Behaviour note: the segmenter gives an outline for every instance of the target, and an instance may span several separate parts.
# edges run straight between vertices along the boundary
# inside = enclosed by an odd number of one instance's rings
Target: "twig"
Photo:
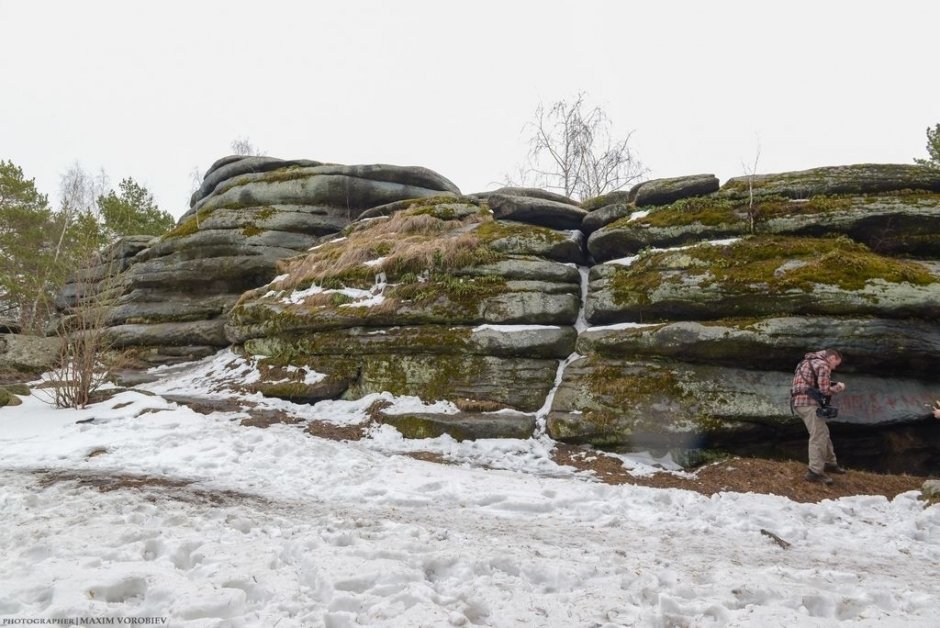
[[[779,545],[784,549],[788,549],[792,544],[784,540],[775,534],[765,529],[760,529],[760,533],[767,536],[771,538]]]

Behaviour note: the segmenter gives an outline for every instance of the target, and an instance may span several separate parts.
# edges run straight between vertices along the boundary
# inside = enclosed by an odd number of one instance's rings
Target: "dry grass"
[[[269,410],[253,408],[246,409],[250,417],[241,420],[240,425],[248,427],[266,428],[278,424],[287,424],[289,425],[301,423],[303,420],[296,416],[281,410]]]
[[[324,244],[306,255],[285,260],[281,266],[281,272],[290,276],[268,287],[277,290],[289,290],[313,284],[331,286],[331,280],[371,282],[380,271],[393,276],[433,269],[447,270],[461,267],[476,262],[482,253],[479,240],[472,231],[474,225],[490,218],[482,213],[472,214],[461,219],[445,220],[426,213],[412,213],[407,210],[388,217],[371,220],[349,231],[345,239]],[[364,263],[383,257],[381,264],[367,267]]]
[[[507,405],[493,401],[468,399],[458,399],[453,401],[454,405],[460,410],[464,412],[493,412],[505,409]]]
[[[44,488],[60,482],[76,482],[79,486],[96,488],[101,492],[109,492],[117,490],[133,490],[145,494],[148,501],[156,503],[163,499],[220,506],[248,501],[266,504],[267,500],[258,496],[231,490],[213,491],[191,487],[194,481],[165,478],[143,475],[53,471],[45,469],[39,469],[34,472],[40,476],[39,483]]]
[[[340,425],[318,420],[312,420],[307,423],[306,432],[314,436],[331,440],[340,441],[354,441],[362,439],[370,422],[357,425]]]
[[[628,473],[619,459],[587,448],[558,444],[553,453],[555,461],[593,474],[598,480],[610,484],[629,484],[659,488],[674,488],[690,490],[707,495],[723,492],[758,493],[773,494],[808,503],[854,495],[882,495],[890,499],[903,492],[920,489],[926,477],[903,475],[887,475],[851,470],[846,474],[833,476],[834,484],[830,486],[804,481],[806,466],[803,462],[770,460],[751,458],[734,458],[702,467],[696,471],[693,478],[686,478],[667,473],[658,473],[652,476],[636,477]]]

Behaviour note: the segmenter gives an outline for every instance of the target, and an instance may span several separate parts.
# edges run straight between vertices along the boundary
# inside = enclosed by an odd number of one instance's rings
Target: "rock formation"
[[[175,227],[135,255],[121,278],[121,288],[107,319],[117,346],[146,347],[157,359],[205,355],[229,344],[223,332],[228,310],[242,293],[274,279],[279,261],[305,251],[322,237],[338,232],[369,208],[404,199],[459,192],[451,182],[427,169],[380,165],[362,166],[329,165],[314,161],[232,156],[221,159],[211,166],[200,189],[193,195],[191,208]]]
[[[341,395],[354,398],[380,391],[455,402],[462,412],[454,416],[400,416],[384,418],[412,436],[445,431],[462,435],[515,436],[531,434],[535,426],[534,413],[543,405],[555,379],[559,360],[572,353],[577,335],[574,326],[581,304],[579,263],[583,260],[580,233],[517,221],[498,221],[488,203],[491,198],[515,217],[554,225],[568,224],[583,213],[575,204],[524,195],[525,191],[514,190],[488,196],[485,202],[476,197],[420,198],[390,216],[369,219],[349,226],[342,236],[288,262],[283,277],[242,297],[232,311],[228,335],[266,366],[302,366],[323,376],[313,381],[284,373],[285,381],[259,388],[262,392],[311,401]],[[550,208],[541,215],[534,207]],[[502,411],[486,416],[481,411]]]
[[[265,375],[251,389],[299,401],[357,397],[383,391],[454,403],[453,411],[376,416],[414,437],[449,433],[458,438],[523,437],[541,429],[557,440],[619,448],[652,447],[697,454],[713,449],[803,457],[805,428],[788,410],[788,389],[792,371],[804,352],[835,345],[847,356],[836,377],[848,383],[833,430],[843,463],[909,472],[940,468],[940,422],[928,422],[923,404],[940,396],[940,172],[920,166],[858,165],[732,179],[721,186],[712,174],[656,180],[580,203],[542,190],[511,188],[464,196],[448,180],[422,168],[335,165],[257,157],[224,159],[214,164],[178,226],[130,258],[109,318],[113,337],[123,346],[161,347],[192,355],[230,344],[258,360]]]
[[[840,415],[831,428],[850,444],[839,449],[843,461],[899,470],[938,468],[937,426],[927,421],[923,404],[940,393],[940,373],[936,369],[940,296],[940,182],[937,171],[922,167],[861,165],[734,179],[717,191],[639,210],[624,203],[596,208],[606,220],[594,219],[587,247],[594,260],[586,305],[586,320],[597,325],[580,334],[576,350],[584,357],[568,366],[548,418],[549,433],[558,439],[609,445],[674,447],[686,450],[718,447],[769,454],[801,453],[802,425],[789,414],[787,390],[792,369],[805,351],[832,346],[843,349],[847,358],[835,378],[847,381],[849,389],[839,397]]]

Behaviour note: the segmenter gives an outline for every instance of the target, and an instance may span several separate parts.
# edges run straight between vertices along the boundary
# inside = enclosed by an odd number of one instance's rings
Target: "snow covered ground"
[[[586,626],[932,626],[940,615],[940,507],[925,508],[913,492],[891,500],[871,495],[803,505],[776,496],[726,493],[708,497],[686,491],[605,485],[552,461],[548,438],[456,443],[448,438],[406,442],[387,426],[354,443],[313,438],[297,426],[240,427],[238,412],[203,415],[165,400],[160,394],[203,394],[223,377],[219,357],[184,368],[166,369],[163,381],[149,386],[156,396],[127,391],[86,410],[55,410],[34,396],[0,413],[0,626],[40,618],[125,618],[150,618],[171,626]],[[370,401],[324,403],[312,408],[254,396],[251,400],[310,418],[348,424],[360,422]],[[414,449],[438,452],[456,464],[433,464],[399,454]],[[762,528],[793,544],[787,550],[777,545]],[[628,458],[638,474],[652,469]]]

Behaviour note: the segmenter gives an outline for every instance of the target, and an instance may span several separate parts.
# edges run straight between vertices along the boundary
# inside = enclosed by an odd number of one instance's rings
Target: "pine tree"
[[[928,127],[926,131],[927,139],[927,143],[926,148],[930,159],[925,159],[915,158],[915,163],[936,168],[940,168],[940,124],[936,124],[932,129]]]
[[[120,195],[111,190],[107,195],[99,196],[97,202],[106,232],[112,238],[130,235],[161,235],[170,229],[175,222],[172,216],[167,212],[160,210],[150,192],[131,178],[125,178],[119,184]]]
[[[25,178],[22,169],[11,161],[0,161],[0,314],[17,319],[24,331],[34,331],[41,327],[51,308],[51,288],[48,284],[49,272],[53,265],[55,221],[46,196],[37,190],[33,179]]]

